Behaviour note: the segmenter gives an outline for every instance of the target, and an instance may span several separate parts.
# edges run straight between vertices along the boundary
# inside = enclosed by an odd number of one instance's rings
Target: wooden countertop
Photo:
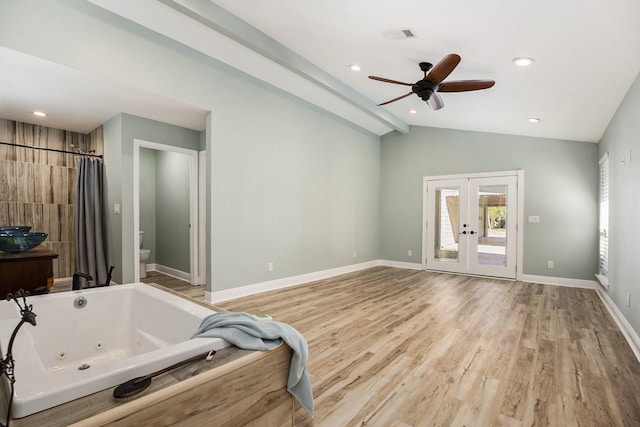
[[[17,253],[12,253],[0,251],[0,261],[22,261],[31,259],[48,258],[58,258],[58,254],[52,251],[43,245],[40,245],[28,251]]]

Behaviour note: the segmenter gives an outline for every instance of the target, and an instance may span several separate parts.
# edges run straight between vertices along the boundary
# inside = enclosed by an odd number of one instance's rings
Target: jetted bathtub
[[[153,287],[139,283],[27,297],[27,303],[33,305],[37,326],[25,323],[16,336],[13,348],[15,383],[12,417],[20,418],[117,385],[130,379],[152,373],[194,356],[229,346],[226,341],[216,338],[190,338],[199,326],[202,319],[215,311]],[[20,319],[19,307],[13,301],[1,301],[0,306],[0,349],[4,358],[11,334]],[[77,298],[84,298],[84,304]]]

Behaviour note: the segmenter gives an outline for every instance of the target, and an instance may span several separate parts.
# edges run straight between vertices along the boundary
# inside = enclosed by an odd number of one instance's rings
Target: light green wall
[[[394,132],[383,136],[381,146],[382,181],[381,196],[381,234],[382,258],[397,261],[421,263],[420,254],[422,250],[422,184],[424,176],[487,172],[524,169],[525,193],[525,218],[530,215],[540,215],[540,224],[524,223],[524,274],[592,280],[597,259],[597,145],[589,143],[420,127],[411,127],[409,134],[404,135]],[[547,269],[547,260],[554,260],[554,270]],[[409,249],[413,251],[414,257],[406,256]]]
[[[108,264],[115,267],[112,277],[112,280],[117,283],[123,283],[122,253],[123,241],[122,222],[121,215],[114,213],[114,204],[118,204],[122,205],[122,188],[123,180],[121,175],[115,171],[121,171],[123,160],[121,155],[122,125],[122,116],[120,114],[103,125],[103,135],[104,141],[111,141],[104,144],[105,181],[104,182],[106,198],[106,219],[107,241]]]
[[[144,232],[142,248],[151,250],[149,263],[156,263],[156,213],[158,210],[156,204],[156,175],[157,151],[146,148],[140,148],[139,157],[139,228]]]
[[[140,148],[140,166],[139,170],[140,180],[140,229],[145,232],[142,247],[151,250],[150,262],[175,269],[181,272],[190,273],[190,232],[189,228],[190,218],[190,195],[189,191],[190,181],[190,158],[184,154],[145,148]]]
[[[207,147],[208,180],[207,235],[209,249],[208,290],[213,291],[380,258],[419,263],[418,257],[407,258],[407,249],[421,253],[422,176],[524,168],[526,193],[525,215],[540,215],[541,224],[525,224],[525,273],[592,280],[596,262],[597,146],[585,143],[413,127],[409,135],[390,134],[381,138],[358,129],[332,115],[186,47],[81,0],[24,0],[3,3],[0,25],[0,45],[184,102],[210,112],[204,133],[194,132],[197,138],[189,148]],[[109,255],[120,264],[114,280],[122,282],[133,280],[132,138],[175,144],[175,138],[168,138],[166,125],[123,114],[105,123],[105,158],[108,176]],[[546,269],[546,259],[554,259],[556,268],[552,271]],[[112,203],[121,203],[121,215],[113,214]],[[274,262],[275,271],[267,272],[267,262]]]
[[[133,281],[135,272],[134,255],[134,234],[133,193],[133,153],[134,139],[136,139],[184,148],[198,150],[200,145],[200,132],[127,114],[120,114],[104,124],[105,168],[107,186],[109,218],[113,232],[119,235],[110,235],[109,242],[109,251],[110,263],[117,267],[114,271],[114,281],[121,283],[128,283]],[[121,214],[113,214],[113,206],[116,202],[121,205]]]
[[[185,154],[156,150],[149,148],[140,148],[140,229],[144,231],[144,240],[141,247],[151,250],[150,262],[175,269],[188,274],[191,270],[189,255],[189,166],[190,158]]]
[[[640,336],[640,264],[637,259],[640,252],[640,189],[640,76],[638,76],[626,96],[609,125],[599,145],[599,155],[609,152],[610,176],[609,183],[610,195],[609,274],[609,289],[607,293],[635,330]],[[627,294],[631,294],[631,308],[627,303]]]
[[[292,99],[261,91],[252,93],[251,105],[230,107],[213,116],[212,148],[209,152],[213,187],[212,214],[212,228],[213,282],[217,290],[377,259],[379,255],[379,137],[355,129]],[[240,126],[230,129],[221,124],[234,122]],[[268,262],[274,262],[274,272],[268,272]],[[244,118],[251,118],[243,127]]]
[[[189,190],[190,184],[190,158],[186,154],[158,151],[157,155],[156,180],[156,228],[155,232],[156,238],[156,262],[163,266],[172,268],[185,273],[190,273],[190,196]]]
[[[207,119],[204,143],[208,150],[209,200],[207,224],[210,255],[207,289],[214,291],[377,259],[379,255],[379,196],[380,176],[379,137],[356,128],[339,118],[184,46],[81,0],[25,0],[3,4],[0,29],[0,45],[177,100],[211,112]],[[161,124],[156,130],[141,119],[124,114],[105,123],[105,145],[111,145],[113,164],[106,162],[110,190],[108,204],[122,203],[122,215],[109,214],[113,234],[110,255],[119,264],[114,280],[125,282],[133,280],[132,138],[168,143]],[[274,272],[267,272],[268,262],[274,262]],[[37,35],[29,28],[38,28]],[[193,148],[200,147],[200,138]]]

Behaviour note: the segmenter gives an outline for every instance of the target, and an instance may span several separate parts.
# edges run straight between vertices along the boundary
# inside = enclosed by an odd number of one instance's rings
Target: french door
[[[425,205],[426,227],[425,237],[426,253],[426,269],[507,278],[516,278],[517,252],[517,220],[518,216],[517,175],[509,176],[485,176],[473,178],[430,179],[426,181],[426,201]]]

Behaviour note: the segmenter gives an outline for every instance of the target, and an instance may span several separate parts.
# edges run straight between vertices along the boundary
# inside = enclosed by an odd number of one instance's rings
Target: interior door
[[[433,180],[427,182],[426,265],[427,269],[459,273],[509,278],[516,278],[517,232],[517,176],[497,176],[491,177]]]

